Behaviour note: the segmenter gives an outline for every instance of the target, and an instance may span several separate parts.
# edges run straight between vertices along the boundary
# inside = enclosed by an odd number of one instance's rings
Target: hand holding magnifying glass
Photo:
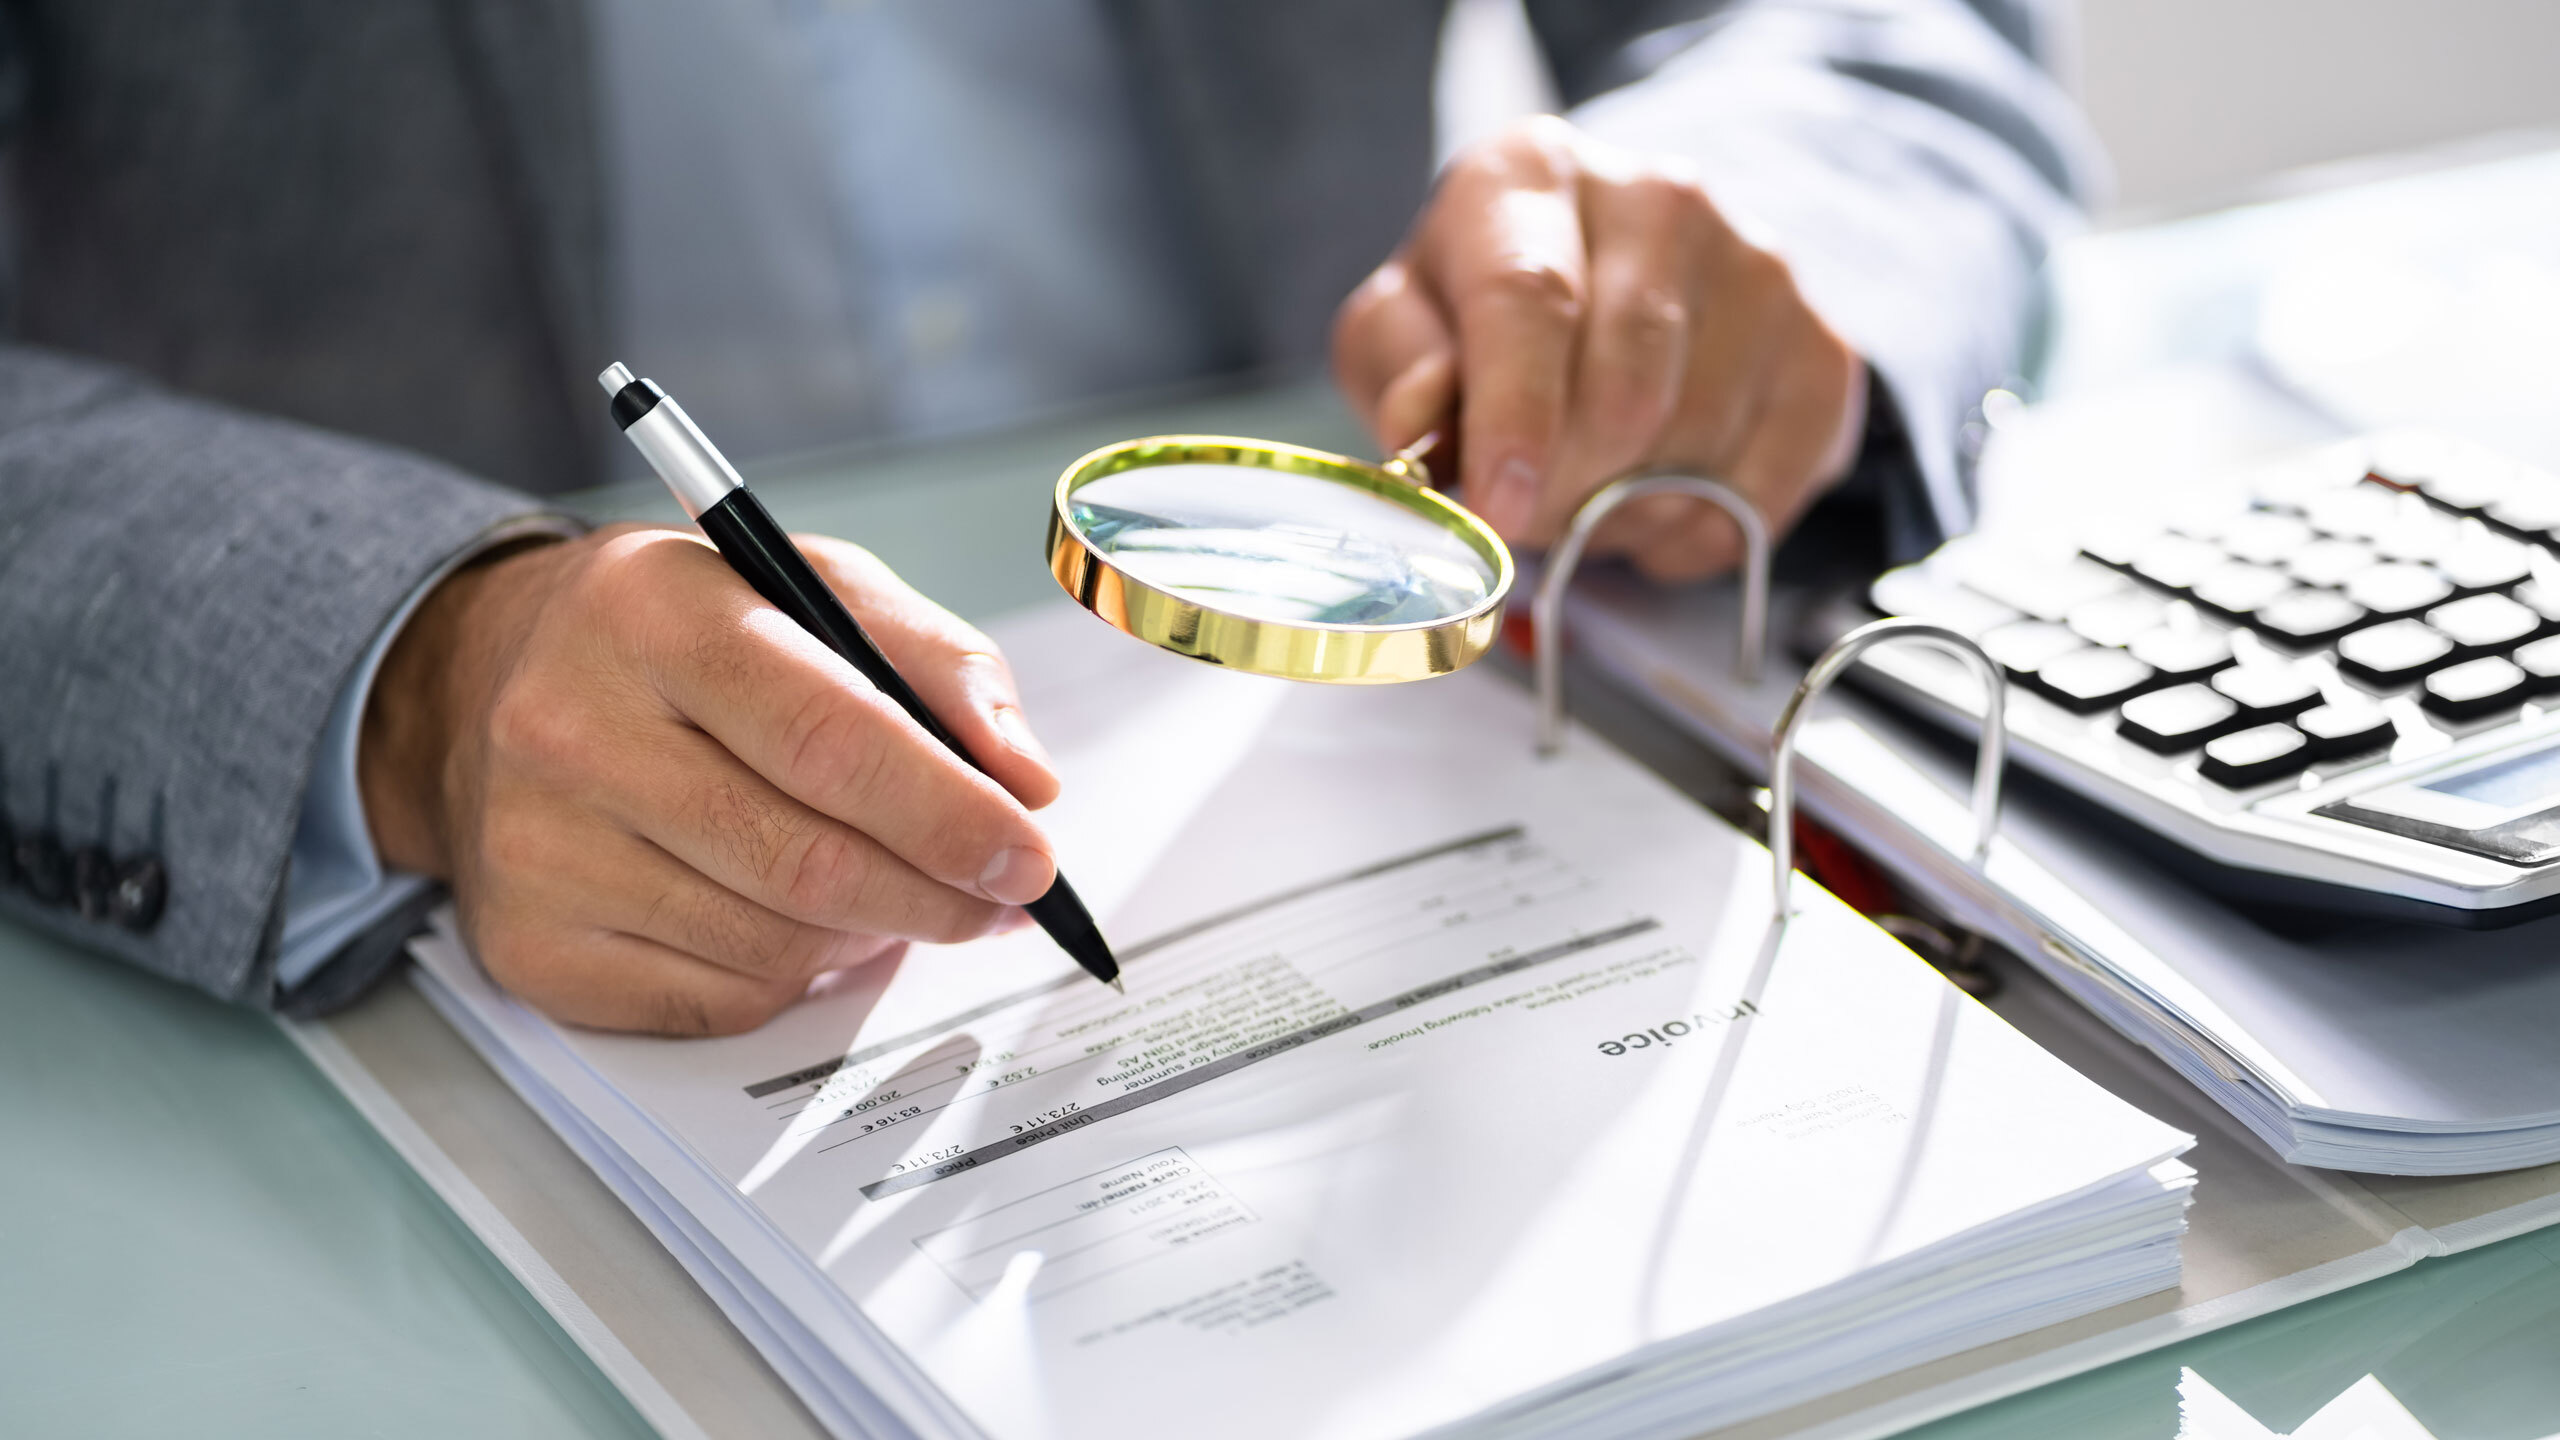
[[[1335,323],[1334,358],[1339,383],[1385,449],[1399,449],[1456,414],[1457,494],[1508,541],[1540,549],[1554,541],[1578,504],[1601,485],[1628,473],[1664,468],[1713,475],[1740,489],[1781,534],[1850,466],[1865,418],[1863,362],[1808,306],[1781,259],[1738,236],[1682,161],[1616,150],[1549,116],[1528,122],[1454,159],[1402,248],[1346,301]],[[1623,554],[1648,577],[1679,582],[1730,569],[1740,557],[1739,537],[1723,513],[1692,499],[1657,497],[1627,504],[1594,537],[1594,552]]]

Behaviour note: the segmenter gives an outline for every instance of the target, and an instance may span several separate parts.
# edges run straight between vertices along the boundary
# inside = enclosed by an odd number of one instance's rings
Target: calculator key
[[[2313,528],[2324,534],[2351,540],[2370,540],[2392,528],[2401,511],[2401,493],[2378,485],[2359,484],[2315,494],[2304,503],[2304,516]]]
[[[2071,609],[2064,623],[2089,644],[2108,647],[2122,647],[2140,635],[2162,624],[2170,603],[2152,592],[2129,588],[2120,594],[2086,602]]]
[[[2452,598],[2452,587],[2441,574],[2425,566],[2402,563],[2386,563],[2372,567],[2348,579],[2343,588],[2345,595],[2378,617],[2389,618],[2412,615]]]
[[[2240,708],[2229,698],[2203,684],[2185,684],[2135,697],[2124,704],[2117,730],[2121,736],[2157,753],[2170,754],[2192,749],[2232,728]]]
[[[2316,678],[2290,663],[2250,663],[2227,668],[2214,674],[2208,682],[2213,689],[2236,703],[2242,722],[2255,723],[2284,719],[2318,705],[2321,697]]]
[[[2527,580],[2531,574],[2531,548],[2520,542],[2493,535],[2476,534],[2465,539],[2435,559],[2436,568],[2459,593],[2473,594],[2506,588]]]
[[[2089,714],[2116,706],[2154,685],[2157,671],[2122,650],[2087,647],[2048,660],[2037,669],[2030,683],[2050,700],[2075,714]]]
[[[1991,629],[2021,619],[2017,612],[1969,589],[1939,582],[1918,565],[1899,567],[1878,577],[1869,591],[1869,599],[1881,613],[1933,621],[1976,639]]]
[[[2236,517],[2222,527],[2217,538],[2225,551],[2240,560],[2261,565],[2280,565],[2295,553],[2314,541],[2314,533],[2306,522],[2296,517],[2263,510],[2254,510]]]
[[[2260,606],[2293,588],[2293,581],[2280,569],[2237,561],[2225,561],[2196,578],[2188,593],[2195,602],[2235,619],[2245,619]]]
[[[2510,592],[2513,599],[2533,610],[2547,622],[2560,626],[2560,587],[2536,578]]]
[[[2356,631],[2337,642],[2338,667],[2350,677],[2381,689],[2410,684],[2450,660],[2456,647],[2449,637],[2414,619],[2401,619]]]
[[[2553,529],[2560,526],[2560,488],[2545,478],[2533,477],[2502,498],[2484,508],[2481,516],[2492,525],[2511,532],[2522,538],[2539,542],[2547,539]]]
[[[2397,730],[2381,707],[2361,700],[2322,704],[2293,718],[2291,723],[2308,737],[2315,758],[2323,760],[2370,752],[2389,746],[2397,739]]]
[[[2247,788],[2297,774],[2308,766],[2314,757],[2312,746],[2305,734],[2288,724],[2270,722],[2216,738],[2206,744],[2198,769],[2204,778],[2232,788]]]
[[[2450,720],[2471,720],[2517,707],[2526,698],[2530,681],[2525,671],[2509,660],[2498,656],[2486,656],[2437,671],[2424,680],[2419,704],[2429,713]]]
[[[2015,679],[2025,680],[2047,661],[2079,648],[2084,643],[2065,626],[2036,620],[2022,620],[1994,628],[1981,636],[1979,642],[1986,653]]]
[[[2296,579],[2307,585],[2330,587],[2343,585],[2349,578],[2380,563],[2378,556],[2371,546],[2359,541],[2320,538],[2301,548],[2288,559],[2285,566]]]
[[[2297,587],[2262,606],[2249,618],[2252,625],[2272,638],[2297,649],[2324,647],[2371,618],[2366,609],[2333,590]]]
[[[1982,549],[1968,555],[1959,579],[1967,587],[2036,620],[2058,624],[2075,605],[2129,589],[2129,582],[2120,574],[2076,555],[2057,560]]]
[[[2217,546],[2185,536],[2160,535],[2142,545],[2132,558],[2131,569],[2137,577],[2168,590],[2183,591],[2202,575],[2225,562],[2227,558]]]
[[[2227,635],[2218,629],[2162,627],[2137,637],[2126,647],[2131,655],[2152,667],[2166,684],[2199,680],[2235,661]]]
[[[2519,486],[2519,474],[2511,465],[2475,459],[2466,462],[2450,461],[2436,467],[2415,482],[2421,495],[2447,510],[2476,515],[2490,505],[2509,497]]]
[[[2081,555],[2100,564],[2119,571],[2130,572],[2141,548],[2157,535],[2157,531],[2125,526],[2093,534],[2080,546]]]
[[[2383,530],[2371,539],[2377,553],[2386,560],[2416,563],[2433,561],[2455,549],[2462,541],[2462,523],[2459,518],[2426,507],[2413,505],[2404,507]]]
[[[2489,593],[2458,600],[2427,612],[2426,623],[2450,637],[2463,657],[2505,651],[2540,633],[2547,623],[2535,611],[2503,595]]]
[[[2248,480],[2252,501],[2261,508],[2297,514],[2322,494],[2355,486],[2365,478],[2366,464],[2361,455],[2333,447],[2311,455],[2288,458],[2258,467]]]
[[[2547,695],[2560,692],[2560,635],[2526,644],[2514,652],[2511,659],[2526,675],[2528,688],[2534,695]]]

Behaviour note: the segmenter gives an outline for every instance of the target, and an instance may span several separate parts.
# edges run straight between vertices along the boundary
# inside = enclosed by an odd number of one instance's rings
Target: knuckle
[[[845,692],[829,687],[821,689],[798,706],[786,720],[779,736],[788,787],[803,795],[840,799],[872,794],[890,781],[889,747],[882,743],[869,711]]]
[[[790,863],[793,852],[805,844],[807,829],[796,812],[752,780],[733,779],[706,785],[700,793],[700,827],[732,867],[769,887]]]
[[[658,992],[651,1000],[647,1008],[648,1017],[642,1028],[657,1034],[689,1038],[724,1033],[737,1033],[735,1029],[724,1032],[717,1027],[714,1011],[714,1000],[690,989],[674,988]]]
[[[573,766],[587,751],[587,736],[576,707],[546,686],[518,674],[504,683],[491,701],[485,726],[492,751],[502,762],[526,766],[540,773],[555,773]]]
[[[1483,297],[1487,303],[1548,320],[1561,326],[1570,326],[1579,321],[1585,300],[1580,280],[1557,265],[1523,258],[1490,272],[1483,282]]]
[[[1646,283],[1638,287],[1625,304],[1621,320],[1632,338],[1648,353],[1674,343],[1684,335],[1689,326],[1689,307],[1679,292],[1666,284]]]
[[[849,831],[818,825],[797,846],[777,877],[776,892],[790,914],[802,917],[835,917],[842,911],[847,894],[860,894],[871,856]]]

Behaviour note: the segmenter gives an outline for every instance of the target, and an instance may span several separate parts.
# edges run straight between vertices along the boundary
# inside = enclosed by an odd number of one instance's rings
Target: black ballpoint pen
[[[730,564],[766,600],[842,656],[906,711],[929,735],[968,763],[984,770],[892,666],[734,470],[673,399],[617,361],[597,377],[609,396],[614,420]],[[1023,908],[1089,975],[1121,990],[1117,961],[1079,897],[1060,873],[1045,894]]]

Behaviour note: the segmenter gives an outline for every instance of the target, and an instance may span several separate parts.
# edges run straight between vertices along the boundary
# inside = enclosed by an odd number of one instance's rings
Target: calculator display
[[[2423,784],[2423,789],[2503,810],[2513,810],[2545,803],[2560,803],[2560,747],[2552,747],[2438,778]]]

